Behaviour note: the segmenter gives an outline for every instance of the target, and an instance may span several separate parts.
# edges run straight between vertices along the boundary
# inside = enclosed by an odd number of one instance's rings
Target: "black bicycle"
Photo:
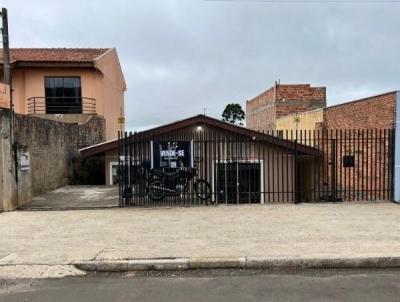
[[[172,196],[179,196],[187,191],[190,181],[194,178],[194,190],[197,197],[202,200],[209,200],[211,197],[211,185],[205,180],[197,178],[197,170],[194,168],[179,168],[170,172],[154,169],[150,170],[149,174],[147,191],[149,198],[155,201],[161,200],[165,197]]]

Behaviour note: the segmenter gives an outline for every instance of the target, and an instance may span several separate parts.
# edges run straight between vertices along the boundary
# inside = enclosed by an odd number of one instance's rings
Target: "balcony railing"
[[[32,97],[27,99],[27,104],[28,114],[36,115],[37,114],[96,114],[96,101],[94,98],[80,97]]]

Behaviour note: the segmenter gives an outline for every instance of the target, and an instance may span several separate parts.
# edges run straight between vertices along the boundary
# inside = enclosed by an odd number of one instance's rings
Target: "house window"
[[[45,99],[46,113],[55,114],[82,113],[81,81],[80,77],[45,77]]]

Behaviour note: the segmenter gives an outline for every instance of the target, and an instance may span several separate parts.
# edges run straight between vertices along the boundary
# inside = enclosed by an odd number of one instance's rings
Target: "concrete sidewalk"
[[[118,186],[95,186],[91,185],[89,186],[78,185],[74,186],[66,186],[44,194],[37,196],[32,199],[32,209],[37,210],[56,209],[60,210],[67,209],[88,209],[93,208],[116,207],[118,206],[119,193],[118,192]]]
[[[286,261],[314,259],[352,259],[389,257],[400,259],[400,206],[392,203],[367,204],[326,204],[230,206],[187,208],[135,209],[111,209],[105,210],[13,212],[0,214],[0,265],[4,267],[16,265],[67,265],[78,262],[114,263],[122,260],[123,266],[129,260],[164,258],[195,259],[269,259],[275,261]]]

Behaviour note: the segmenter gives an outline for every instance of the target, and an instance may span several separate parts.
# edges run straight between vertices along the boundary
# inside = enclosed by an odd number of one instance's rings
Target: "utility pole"
[[[12,98],[12,81],[11,76],[10,53],[9,44],[8,21],[8,14],[6,8],[2,8],[1,13],[2,23],[2,27],[1,32],[2,30],[3,53],[3,70],[4,84],[8,85],[10,90],[10,107],[11,111],[10,126],[10,140],[11,144],[12,152],[14,152],[14,108]]]
[[[10,109],[11,109],[10,128],[11,155],[14,159],[15,171],[15,178],[18,182],[17,173],[17,162],[16,155],[17,155],[14,142],[14,106],[12,98],[12,83],[11,74],[10,51],[10,41],[8,33],[8,15],[7,10],[4,6],[1,10],[1,18],[3,22],[1,30],[3,37],[3,71],[4,83],[10,87]]]
[[[4,83],[8,85],[11,85],[11,72],[10,59],[9,44],[8,23],[8,19],[7,10],[6,8],[2,8],[1,14],[2,20],[2,30],[3,52],[3,61],[4,79]],[[11,108],[12,110],[12,104],[10,104]]]
[[[3,196],[7,204],[4,208],[11,210],[16,208],[18,204],[18,189],[17,185],[18,179],[17,166],[18,166],[14,132],[14,108],[12,98],[12,82],[10,58],[9,40],[8,23],[8,16],[6,8],[2,8],[0,14],[2,21],[2,29],[1,27],[3,50],[3,80],[4,84],[8,85],[9,89],[10,106],[9,115],[10,124],[9,125],[9,133],[8,138],[3,136],[3,139],[6,138],[10,146],[10,151],[9,155],[3,154],[7,159],[7,165],[9,165],[7,169],[3,168],[3,172],[8,171],[10,176],[6,177],[3,177],[3,191],[7,191]]]

